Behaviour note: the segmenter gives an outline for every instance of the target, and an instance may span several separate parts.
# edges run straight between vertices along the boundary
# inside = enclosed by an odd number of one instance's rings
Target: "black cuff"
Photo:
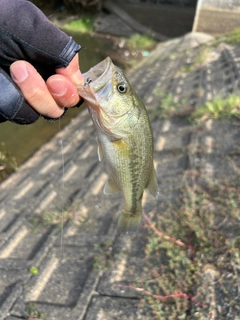
[[[64,117],[68,111],[68,108],[64,108],[64,112],[63,113],[60,117],[56,118],[52,118],[45,116],[43,116],[44,119],[50,122],[56,122]]]
[[[58,120],[63,118],[66,114],[68,110],[68,108],[64,108],[64,112],[60,117],[56,118],[48,118],[50,117],[43,116],[45,120],[49,121],[50,122],[54,122],[58,121]],[[84,102],[84,100],[82,99],[78,102],[79,103],[72,108],[74,108],[78,107],[79,108]]]
[[[0,121],[3,122],[2,120],[8,120],[15,123],[22,124],[30,124],[35,122],[39,118],[39,114],[25,101],[23,96],[19,88],[13,83],[11,78],[0,68],[0,114],[1,118]]]

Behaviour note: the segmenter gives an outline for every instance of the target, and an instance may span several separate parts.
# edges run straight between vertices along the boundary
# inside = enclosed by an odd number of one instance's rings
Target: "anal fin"
[[[157,182],[156,173],[153,165],[152,169],[148,183],[146,189],[148,189],[149,192],[157,199],[158,199],[159,194]]]
[[[114,194],[120,192],[120,190],[115,181],[111,178],[109,178],[109,179],[105,185],[104,190],[103,189],[104,194],[108,195],[109,194]]]

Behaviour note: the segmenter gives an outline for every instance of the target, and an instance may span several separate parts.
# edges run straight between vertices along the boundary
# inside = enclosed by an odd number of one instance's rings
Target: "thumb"
[[[75,56],[66,68],[60,68],[56,69],[56,73],[62,75],[66,77],[70,80],[76,85],[82,85],[84,84],[84,80],[81,72],[80,69],[78,57],[78,54],[75,55]]]

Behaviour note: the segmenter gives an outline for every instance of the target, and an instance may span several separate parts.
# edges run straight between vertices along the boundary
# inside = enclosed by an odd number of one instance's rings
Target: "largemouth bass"
[[[124,207],[119,220],[118,227],[119,231],[132,231],[137,230],[141,222],[142,212],[142,200],[144,189],[148,189],[151,194],[157,198],[158,194],[157,180],[155,170],[153,164],[153,140],[152,131],[148,115],[145,106],[129,83],[121,69],[114,65],[109,57],[82,75],[85,81],[84,85],[78,87],[79,95],[85,100],[93,122],[97,130],[98,142],[98,157],[100,161],[105,158],[109,175],[109,179],[104,188],[104,194],[112,194],[121,191],[124,199]]]

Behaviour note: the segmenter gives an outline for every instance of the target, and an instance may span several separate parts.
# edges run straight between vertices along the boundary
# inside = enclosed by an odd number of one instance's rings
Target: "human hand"
[[[68,36],[51,23],[41,11],[29,1],[23,0],[0,0],[0,44],[0,122],[8,120],[20,124],[30,124],[34,122],[38,119],[40,114],[49,120],[55,120],[65,113],[66,108],[79,104],[79,97],[75,85],[83,84],[83,79],[79,67],[78,56],[77,52],[82,48]]]
[[[78,54],[77,53],[73,59],[66,68],[60,68],[56,69],[56,74],[49,77],[46,82],[32,65],[28,62],[22,60],[14,62],[10,67],[11,76],[13,80],[21,90],[26,101],[30,105],[40,114],[49,118],[59,118],[64,112],[64,108],[72,107],[78,104],[80,100],[76,87],[76,85],[83,84],[84,82],[82,75],[79,68]]]

